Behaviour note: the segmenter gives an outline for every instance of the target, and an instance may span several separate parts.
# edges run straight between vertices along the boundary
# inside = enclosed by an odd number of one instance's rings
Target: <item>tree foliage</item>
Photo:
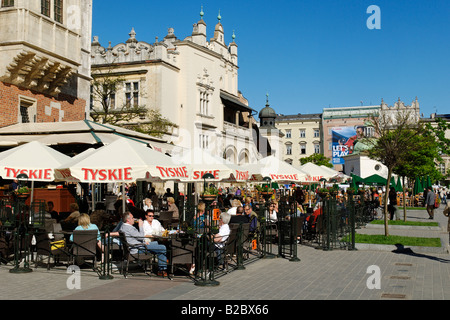
[[[386,186],[386,190],[389,190],[389,186],[394,169],[413,153],[418,151],[421,145],[417,143],[417,136],[425,134],[424,126],[420,126],[415,114],[408,111],[397,110],[392,112],[382,112],[378,115],[372,115],[369,120],[370,124],[373,128],[375,137],[374,139],[363,139],[366,144],[372,147],[367,151],[369,157],[382,163],[388,168],[388,174]],[[386,192],[384,201],[385,225],[385,235],[389,237],[388,224],[388,192]]]
[[[118,105],[112,106],[112,101],[116,94],[123,91],[126,79],[119,74],[115,72],[113,65],[110,65],[109,69],[105,71],[99,71],[92,74],[93,79],[92,84],[92,95],[93,105],[90,110],[90,114],[94,122],[107,123],[124,127],[143,133],[158,137],[162,137],[165,133],[169,133],[173,128],[178,126],[162,116],[159,110],[149,109],[144,105],[135,105],[132,100]],[[140,90],[140,99],[146,94]]]
[[[309,162],[311,162],[315,164],[320,166],[323,165],[330,168],[333,168],[333,166],[330,161],[330,159],[321,154],[316,153],[308,157],[302,158],[300,158],[300,162],[302,166],[303,165]]]

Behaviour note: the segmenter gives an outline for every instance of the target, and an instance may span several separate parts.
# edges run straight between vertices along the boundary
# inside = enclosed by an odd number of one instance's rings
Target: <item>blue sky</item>
[[[183,39],[192,33],[192,25],[200,19],[199,13],[202,5],[207,29],[207,39],[212,37],[219,9],[227,43],[232,41],[231,36],[234,30],[239,52],[239,89],[249,101],[251,107],[258,111],[264,107],[267,92],[272,107],[280,114],[321,113],[324,108],[380,104],[382,97],[388,105],[393,105],[399,98],[409,106],[417,95],[423,115],[428,118],[431,113],[450,113],[450,0],[282,0],[278,1],[258,0],[223,1],[211,0],[180,0],[164,1],[132,0],[125,2],[117,0],[94,0],[93,15],[93,35],[97,35],[101,44],[107,46],[109,40],[114,45],[127,41],[130,30],[134,26],[139,41],[154,42],[156,35],[161,40],[167,33],[168,27],[173,27],[178,38]],[[373,15],[366,10],[371,5],[377,5],[380,9],[381,29],[370,30],[367,26],[367,20]]]

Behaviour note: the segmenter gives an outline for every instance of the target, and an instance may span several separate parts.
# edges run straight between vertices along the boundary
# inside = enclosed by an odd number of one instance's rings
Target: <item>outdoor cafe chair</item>
[[[56,265],[62,258],[69,262],[70,258],[70,253],[67,248],[64,240],[58,241],[58,245],[53,240],[53,243],[49,237],[47,232],[41,232],[36,234],[35,233],[36,245],[36,252],[35,267],[36,269],[39,263],[39,257],[47,256],[47,270],[51,269],[50,268],[50,260],[52,257]]]
[[[173,213],[172,211],[161,211],[158,219],[161,223],[164,229],[168,229],[171,225],[172,221]]]
[[[170,260],[171,274],[173,274],[176,266],[181,265],[186,265],[195,264],[195,255],[197,248],[197,241],[193,238],[178,238],[174,237],[170,239]],[[186,272],[189,273],[189,270]]]
[[[74,264],[81,264],[87,260],[93,260],[93,268],[95,271],[97,260],[97,242],[98,230],[73,230],[73,241],[71,251]]]
[[[224,259],[223,260],[223,265],[227,273],[229,269],[229,263],[234,261],[237,265],[237,260],[233,260],[237,253],[237,237],[238,227],[234,227],[230,224],[230,234],[228,238],[225,243],[224,247],[220,250],[224,251],[220,253],[223,255],[219,258],[219,265],[222,261],[221,262],[220,260]]]
[[[123,259],[122,264],[122,270],[121,272],[126,279],[128,275],[129,262],[137,262],[139,266],[143,269],[145,274],[151,276],[149,272],[147,272],[147,267],[149,264],[152,266],[156,265],[156,254],[151,253],[145,246],[144,244],[135,245],[131,245],[127,242],[126,235],[121,231],[119,231],[119,237],[122,247],[123,252],[122,259]],[[139,249],[137,253],[131,253],[131,250],[135,248]]]

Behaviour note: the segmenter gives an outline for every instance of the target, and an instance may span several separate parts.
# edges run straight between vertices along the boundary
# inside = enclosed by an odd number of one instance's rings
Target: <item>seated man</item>
[[[233,215],[230,220],[230,223],[248,223],[249,221],[249,217],[246,215],[244,215],[244,207],[240,206],[236,208],[236,215]]]
[[[156,241],[146,244],[144,230],[143,226],[144,222],[143,220],[139,220],[139,232],[134,226],[134,217],[130,212],[126,212],[123,217],[123,223],[120,230],[124,233],[126,237],[127,243],[131,246],[130,251],[131,254],[135,254],[139,252],[144,252],[145,248],[151,252],[157,254],[158,258],[158,265],[159,269],[158,274],[160,276],[167,276],[167,266],[166,247],[157,243]]]

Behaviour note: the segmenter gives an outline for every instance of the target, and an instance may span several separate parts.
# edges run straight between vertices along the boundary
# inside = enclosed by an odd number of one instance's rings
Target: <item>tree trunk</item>
[[[388,168],[388,174],[386,188],[385,196],[384,209],[384,219],[385,231],[385,235],[386,237],[389,236],[389,232],[388,223],[389,219],[388,218],[389,213],[388,210],[389,192],[390,188],[390,182],[392,175],[392,168]]]
[[[406,213],[406,189],[405,182],[405,178],[403,175],[402,179],[403,195],[403,208],[404,218],[404,222],[408,221],[407,220]]]

